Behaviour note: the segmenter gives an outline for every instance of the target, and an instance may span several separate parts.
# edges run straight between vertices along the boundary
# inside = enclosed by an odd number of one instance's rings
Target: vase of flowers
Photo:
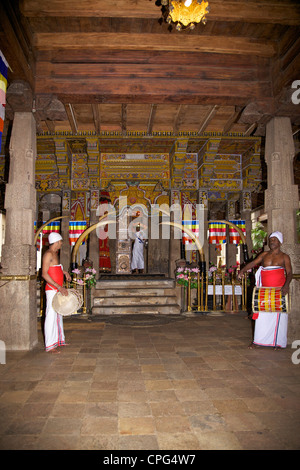
[[[77,279],[73,279],[73,283],[83,287],[84,304],[83,311],[91,314],[91,288],[96,285],[96,270],[91,267],[87,267],[82,270],[77,268],[71,271],[76,275]],[[87,295],[86,294],[86,289],[88,290]]]
[[[178,267],[175,272],[176,283],[184,287],[188,286],[189,275],[190,276],[191,284],[191,288],[197,288],[197,273],[199,273],[199,268],[195,267],[193,268],[185,266],[186,267]]]

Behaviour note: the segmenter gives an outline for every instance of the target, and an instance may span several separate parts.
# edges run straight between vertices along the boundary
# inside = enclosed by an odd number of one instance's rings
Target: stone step
[[[122,306],[131,305],[129,306],[140,305],[171,305],[175,303],[175,297],[171,296],[143,296],[143,298],[137,297],[133,297],[123,296],[124,297],[117,296],[112,297],[94,297],[93,306],[97,307],[100,306],[115,306],[117,305]]]
[[[168,289],[161,288],[147,288],[141,287],[138,289],[134,288],[122,289],[124,288],[116,289],[98,289],[95,291],[94,298],[98,295],[101,297],[131,297],[156,296],[154,297],[163,296],[173,296],[174,294],[172,288]]]
[[[149,276],[137,277],[133,276],[121,277],[115,276],[108,279],[103,279],[98,280],[93,293],[93,299],[92,314],[110,315],[115,314],[181,314],[181,309],[177,302],[177,298],[175,292],[176,283],[173,279],[162,277],[157,277],[149,278]]]
[[[140,305],[128,305],[102,306],[92,307],[92,314],[94,315],[99,314],[103,315],[122,314],[166,314],[180,314],[180,306],[176,304],[168,305],[144,305],[138,304]]]
[[[172,279],[149,279],[147,280],[133,279],[131,280],[116,280],[112,281],[108,280],[103,280],[97,281],[95,288],[96,290],[101,289],[106,289],[110,288],[117,289],[132,289],[151,288],[175,288],[175,281]]]

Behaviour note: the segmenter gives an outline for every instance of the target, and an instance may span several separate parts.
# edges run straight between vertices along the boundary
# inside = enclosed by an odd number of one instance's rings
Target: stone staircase
[[[100,314],[102,315],[117,314],[180,314],[181,310],[176,294],[176,285],[173,279],[149,277],[130,276],[126,279],[121,275],[119,279],[116,277],[111,279],[107,278],[102,279],[97,282],[93,295],[92,304],[92,314]]]

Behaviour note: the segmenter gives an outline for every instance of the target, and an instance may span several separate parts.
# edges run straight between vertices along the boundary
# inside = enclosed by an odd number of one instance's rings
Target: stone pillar
[[[265,192],[265,208],[268,218],[268,233],[279,230],[283,233],[283,243],[282,250],[290,256],[294,273],[300,273],[299,246],[297,243],[296,224],[296,211],[299,207],[298,185],[294,185],[293,168],[293,161],[295,152],[291,124],[289,118],[283,117],[275,117],[266,125],[266,140],[265,159],[267,164],[268,176],[268,188]],[[300,339],[300,333],[299,310],[297,303],[300,292],[300,284],[298,280],[292,280],[290,287],[291,312],[289,318],[289,322],[288,341],[291,342],[296,339]]]
[[[36,145],[36,124],[31,112],[15,112],[10,143],[10,164],[9,179],[6,189],[5,199],[6,219],[6,235],[2,255],[2,274],[12,279],[1,287],[0,306],[0,339],[5,343],[7,350],[31,350],[37,343],[37,319],[36,262],[36,249],[34,245],[34,225],[36,206],[35,175]]]

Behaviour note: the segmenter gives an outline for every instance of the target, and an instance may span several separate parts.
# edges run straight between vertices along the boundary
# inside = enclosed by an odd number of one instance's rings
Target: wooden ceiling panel
[[[115,130],[117,131],[121,131],[121,104],[102,104],[98,105],[99,109],[100,119],[100,127],[102,131],[111,131]]]
[[[98,133],[102,131],[122,132],[140,131],[150,134],[154,132],[170,132],[176,135],[182,132],[255,132],[258,127],[262,133],[268,119],[273,115],[289,115],[294,125],[300,122],[300,110],[291,103],[289,90],[293,81],[299,79],[300,41],[300,3],[296,0],[209,0],[210,10],[206,25],[197,25],[195,29],[178,32],[174,27],[171,32],[167,24],[159,22],[161,11],[154,0],[63,0],[49,0],[45,3],[38,0],[5,0],[0,7],[0,29],[1,49],[10,64],[8,86],[14,80],[25,80],[30,83],[35,99],[49,96],[61,103],[65,113],[61,112],[60,120],[55,112],[51,113],[51,108],[41,109],[36,113],[38,132],[66,131],[71,132],[91,131]],[[258,111],[242,120],[240,115],[251,103]],[[11,107],[15,101],[7,106],[8,119],[13,115]]]
[[[136,0],[82,0],[79,2],[76,0],[52,0],[44,3],[42,8],[40,0],[21,0],[21,11],[26,17],[33,16],[37,17],[46,16],[63,16],[67,17],[75,16],[79,17],[86,16],[94,17],[143,18],[160,18],[160,10],[156,5],[154,1]],[[210,0],[210,9],[209,18],[212,20],[242,21],[246,20],[255,23],[268,23],[295,24],[299,23],[300,17],[300,11],[299,4],[295,1],[287,1],[266,0],[262,2],[258,0],[247,1],[239,0],[226,1],[220,0]]]
[[[151,104],[127,104],[127,110],[126,131],[147,131],[151,110]]]

